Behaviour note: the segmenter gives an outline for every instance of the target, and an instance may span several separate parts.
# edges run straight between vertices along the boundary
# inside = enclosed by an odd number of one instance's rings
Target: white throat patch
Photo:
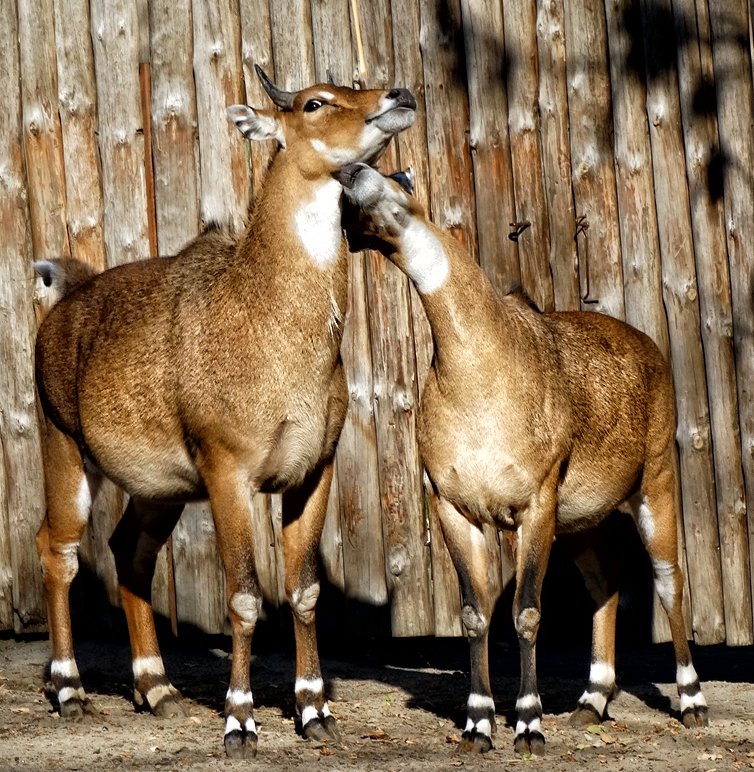
[[[296,232],[302,244],[314,263],[321,268],[327,267],[338,255],[342,238],[340,200],[342,187],[337,180],[332,179],[323,183],[317,188],[313,198],[299,207],[294,216]]]
[[[450,272],[450,268],[448,258],[440,241],[423,222],[413,218],[400,236],[401,250],[406,263],[406,271],[415,284],[419,294],[429,294],[439,289],[445,284]]]

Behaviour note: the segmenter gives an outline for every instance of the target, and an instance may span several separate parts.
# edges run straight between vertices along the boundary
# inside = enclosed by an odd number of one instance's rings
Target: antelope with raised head
[[[690,655],[682,613],[682,580],[677,551],[674,466],[675,410],[670,369],[656,346],[645,334],[622,322],[597,313],[569,312],[539,313],[521,294],[498,295],[478,265],[457,240],[431,223],[418,203],[400,183],[363,164],[343,168],[339,176],[348,197],[360,210],[359,228],[369,237],[377,237],[385,254],[410,277],[422,299],[434,337],[434,356],[419,407],[418,438],[421,455],[437,500],[442,530],[461,581],[463,596],[462,620],[470,640],[471,683],[462,748],[482,752],[491,749],[496,713],[488,674],[488,630],[497,595],[490,589],[488,557],[482,524],[518,531],[518,548],[513,616],[520,646],[521,668],[514,747],[519,754],[543,754],[542,709],[537,687],[535,648],[540,618],[540,593],[553,539],[557,533],[582,539],[572,550],[596,604],[589,683],[572,718],[576,723],[601,721],[615,687],[614,636],[617,595],[611,575],[610,556],[595,529],[608,513],[621,506],[631,507],[653,566],[655,586],[670,623],[677,666],[676,676],[683,724],[688,727],[707,725],[707,708]]]
[[[57,303],[42,324],[37,339],[37,384],[46,424],[44,447],[48,509],[37,538],[47,596],[52,653],[51,673],[63,716],[79,716],[89,708],[74,657],[67,592],[77,569],[77,548],[91,509],[90,465],[130,493],[130,502],[111,539],[132,647],[135,695],[156,714],[181,714],[179,697],[165,675],[155,633],[150,598],[156,555],[175,525],[186,501],[209,498],[226,577],[228,608],[232,629],[232,666],[225,706],[225,749],[231,757],[254,755],[258,746],[249,671],[251,639],[262,601],[253,559],[250,492],[283,492],[285,588],[293,613],[296,644],[296,706],[305,736],[325,739],[337,732],[325,699],[317,649],[314,616],[318,594],[317,553],[333,471],[332,458],[347,406],[347,392],[339,352],[347,289],[348,251],[341,227],[341,185],[331,174],[346,163],[377,160],[393,136],[413,124],[416,102],[408,90],[355,90],[327,83],[292,92],[281,91],[257,68],[268,95],[280,110],[257,110],[242,104],[228,108],[229,117],[249,140],[276,140],[280,147],[257,199],[246,233],[237,238],[218,230],[201,236],[173,258],[158,258],[117,267],[93,277]]]

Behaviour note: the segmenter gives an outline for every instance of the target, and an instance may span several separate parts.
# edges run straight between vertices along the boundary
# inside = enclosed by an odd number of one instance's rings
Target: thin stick
[[[351,0],[351,8],[356,40],[359,76],[357,80],[361,81],[367,74],[367,69],[365,61],[358,4],[358,0]]]

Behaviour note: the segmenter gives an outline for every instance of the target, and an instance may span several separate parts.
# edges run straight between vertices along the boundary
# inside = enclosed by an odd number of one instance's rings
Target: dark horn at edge
[[[266,92],[273,102],[279,107],[284,110],[291,110],[296,92],[289,92],[278,88],[269,78],[259,65],[254,64],[255,70]]]

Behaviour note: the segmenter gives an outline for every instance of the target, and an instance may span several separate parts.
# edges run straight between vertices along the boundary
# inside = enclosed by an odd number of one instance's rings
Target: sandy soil
[[[558,772],[585,768],[611,770],[698,770],[702,772],[754,769],[754,652],[750,649],[696,648],[695,657],[710,708],[711,722],[709,729],[688,731],[679,724],[672,652],[668,645],[645,646],[622,652],[618,665],[622,691],[611,707],[611,720],[585,731],[568,727],[568,714],[584,687],[588,652],[540,648],[540,688],[546,716],[543,723],[548,745],[545,760],[515,758],[512,749],[512,711],[517,689],[518,661],[514,646],[494,645],[493,686],[499,711],[495,750],[481,758],[457,752],[468,681],[465,640],[386,641],[341,646],[332,652],[323,646],[323,667],[329,688],[331,710],[339,720],[344,742],[326,747],[300,738],[292,712],[293,659],[290,652],[262,651],[255,657],[252,674],[260,735],[258,759],[244,762],[226,760],[222,745],[222,707],[229,669],[228,652],[203,645],[172,645],[164,651],[167,670],[187,701],[190,717],[164,721],[134,710],[130,697],[129,653],[126,646],[106,639],[79,643],[77,653],[84,683],[99,712],[99,717],[79,722],[63,721],[45,695],[45,670],[48,654],[47,640],[0,639],[0,769],[122,770],[169,769],[209,770],[238,768],[262,763],[278,771],[305,768],[372,770],[490,768],[516,770],[525,765]]]

